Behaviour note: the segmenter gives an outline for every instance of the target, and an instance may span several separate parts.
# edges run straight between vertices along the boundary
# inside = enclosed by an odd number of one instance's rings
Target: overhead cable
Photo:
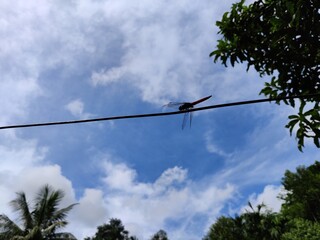
[[[260,99],[244,101],[219,104],[202,107],[197,108],[193,108],[181,111],[165,112],[158,113],[138,114],[132,115],[116,116],[99,118],[85,119],[80,120],[62,121],[51,122],[37,123],[14,125],[0,126],[0,130],[5,129],[23,128],[34,127],[50,126],[55,125],[62,125],[73,124],[93,122],[125,119],[155,117],[173,115],[189,112],[201,111],[211,109],[227,107],[243,105],[253,104],[265,102],[280,101],[280,100],[299,99],[309,98],[316,97],[320,97],[320,94],[310,94],[308,95],[301,95],[284,97],[272,98]]]

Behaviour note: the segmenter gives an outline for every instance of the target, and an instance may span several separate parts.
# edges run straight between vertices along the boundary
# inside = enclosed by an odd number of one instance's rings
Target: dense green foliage
[[[287,193],[281,197],[284,201],[284,204],[282,206],[282,212],[290,218],[301,218],[312,221],[320,221],[320,162],[314,162],[316,163],[306,168],[305,166],[298,167],[296,172],[286,171],[285,175],[282,181],[282,183]]]
[[[11,203],[12,207],[19,215],[21,223],[16,223],[4,214],[0,216],[0,239],[18,239],[39,240],[43,239],[54,238],[56,230],[67,225],[66,217],[68,212],[73,208],[75,204],[70,205],[66,208],[58,209],[58,206],[65,194],[60,190],[55,190],[51,187],[47,185],[41,188],[35,200],[34,206],[30,209],[25,193],[21,192],[17,193],[17,197]]]
[[[233,218],[231,217],[225,217],[223,216],[218,219],[216,223],[212,225],[207,236],[203,240],[235,240],[233,239],[242,240],[254,240],[258,239],[265,240],[276,240],[280,239],[283,229],[285,225],[285,221],[278,215],[267,210],[263,212],[260,210],[264,210],[265,206],[263,205],[259,205],[256,212],[252,207],[250,203],[249,204],[252,211],[249,211]]]
[[[302,219],[298,219],[296,218],[289,222],[288,226],[288,230],[283,234],[281,240],[319,240],[320,238],[320,225],[318,222],[314,222]]]
[[[138,238],[134,236],[130,236],[128,231],[125,228],[120,219],[118,219],[112,218],[108,223],[97,227],[97,231],[95,235],[96,236],[84,238],[86,239],[83,240],[116,240],[114,239],[121,240],[138,240]],[[159,230],[158,232],[154,234],[151,238],[151,240],[169,240],[167,233],[163,230]]]
[[[202,239],[204,240],[208,240],[212,239],[219,240],[230,240],[237,239],[241,240],[242,239],[241,235],[242,229],[238,226],[241,225],[241,221],[237,221],[240,219],[228,217],[222,216],[221,217],[217,219],[216,223],[211,226],[208,234]]]
[[[223,39],[218,40],[217,49],[210,54],[216,61],[220,60],[226,67],[229,60],[232,66],[237,62],[247,62],[247,69],[254,67],[256,71],[263,75],[267,75],[271,76],[270,82],[265,83],[265,87],[260,92],[271,98],[284,97],[288,97],[300,95],[320,94],[320,1],[316,0],[301,1],[293,0],[258,0],[248,6],[244,6],[244,0],[241,0],[239,3],[233,4],[231,11],[224,14],[221,21],[216,22]],[[320,95],[301,99],[300,100],[299,114],[289,116],[290,120],[287,126],[291,134],[295,126],[299,127],[296,134],[298,141],[298,149],[303,150],[305,137],[312,138],[316,146],[320,147],[319,138],[320,140]],[[287,104],[295,107],[295,100],[282,100]],[[306,101],[314,104],[306,105]]]
[[[258,205],[256,212],[249,202],[252,211],[244,213],[239,216],[231,217],[220,217],[211,227],[208,233],[203,240],[223,240],[221,239],[231,240],[235,239],[240,240],[268,239],[283,240],[313,240],[320,239],[320,226],[319,222],[320,218],[320,163],[316,162],[308,167],[299,166],[296,172],[286,171],[282,181],[285,192],[279,196],[284,202],[282,205],[280,213],[273,213],[269,211],[262,211],[265,205]]]

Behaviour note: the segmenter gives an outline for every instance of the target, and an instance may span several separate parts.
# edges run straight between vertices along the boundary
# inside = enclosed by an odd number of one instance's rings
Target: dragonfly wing
[[[183,130],[187,122],[187,120],[190,114],[190,112],[186,112],[184,115],[182,124],[182,128]]]
[[[190,129],[191,127],[193,115],[192,111],[191,113],[190,111]]]
[[[163,105],[163,107],[166,107],[177,108],[185,103],[186,102],[170,102],[167,104]]]

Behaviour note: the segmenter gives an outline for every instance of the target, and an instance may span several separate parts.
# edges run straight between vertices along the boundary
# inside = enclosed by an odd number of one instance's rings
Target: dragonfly
[[[191,128],[192,118],[192,112],[187,111],[191,109],[198,104],[207,100],[213,96],[211,95],[206,97],[197,100],[193,102],[170,102],[167,104],[163,106],[166,107],[175,107],[180,106],[178,107],[179,111],[186,111],[184,115],[182,124],[182,128],[183,130],[187,122],[188,117],[190,120],[190,126]]]

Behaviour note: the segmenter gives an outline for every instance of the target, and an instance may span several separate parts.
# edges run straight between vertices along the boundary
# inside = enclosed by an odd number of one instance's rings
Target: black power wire
[[[15,125],[0,126],[0,130],[5,129],[21,128],[36,127],[56,125],[64,125],[69,124],[86,123],[91,122],[106,121],[124,119],[154,117],[172,115],[180,114],[188,112],[192,112],[206,110],[210,109],[228,107],[233,106],[253,104],[258,103],[275,101],[293,99],[300,99],[316,97],[320,97],[320,94],[310,94],[308,95],[300,95],[287,97],[283,97],[267,99],[260,99],[244,101],[227,103],[208,106],[196,108],[193,108],[181,111],[167,112],[158,113],[144,114],[131,115],[117,116],[100,118],[86,119],[81,120],[61,121],[54,122],[38,123]]]

